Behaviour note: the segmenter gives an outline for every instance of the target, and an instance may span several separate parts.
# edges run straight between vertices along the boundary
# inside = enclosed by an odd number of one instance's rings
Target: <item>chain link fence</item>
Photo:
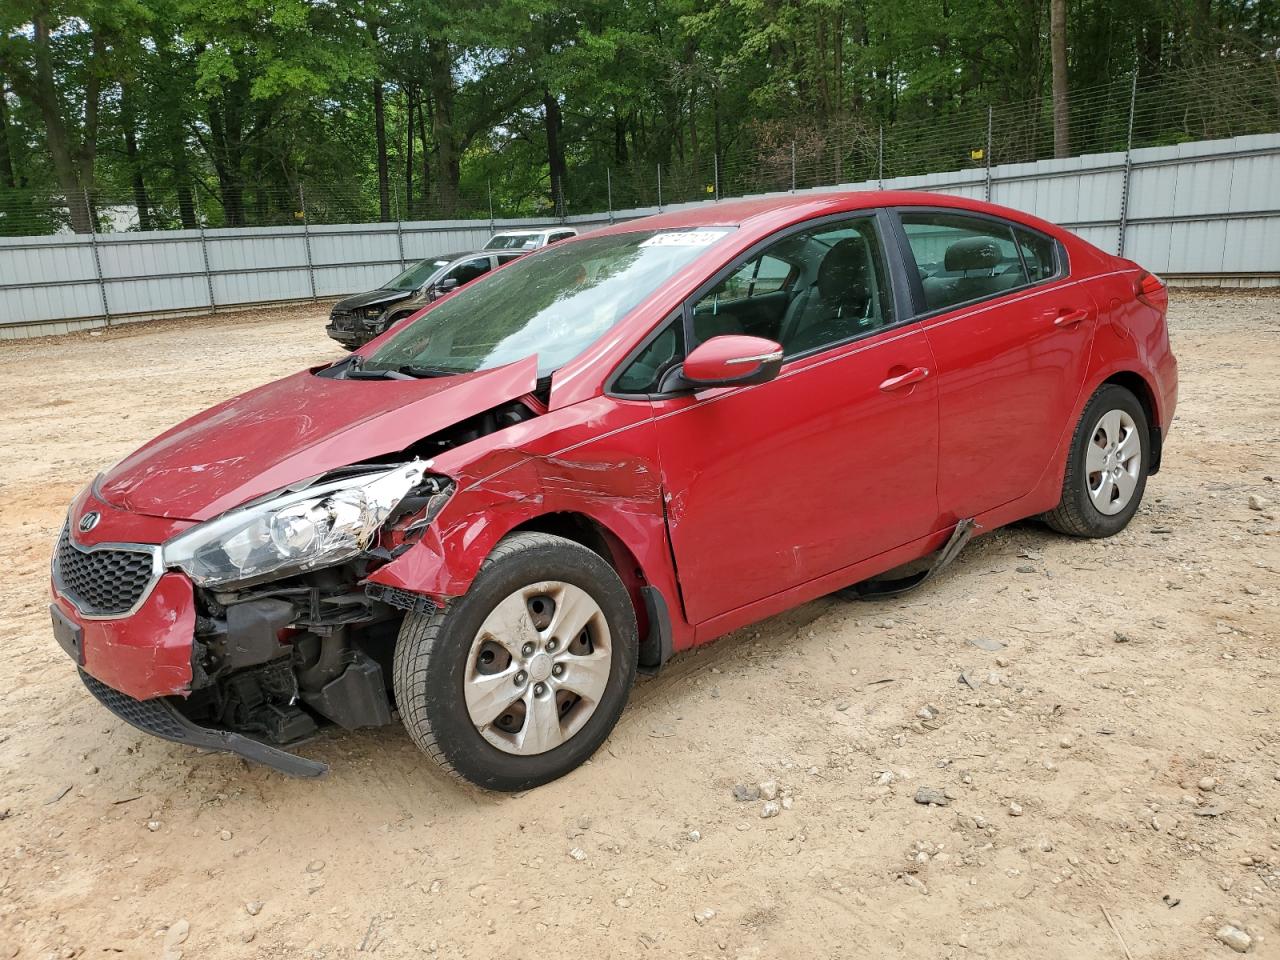
[[[857,115],[806,125],[752,124],[729,149],[648,165],[585,162],[569,172],[561,199],[555,205],[545,198],[509,199],[501,184],[464,181],[460,187],[407,195],[403,180],[390,184],[384,211],[376,181],[355,184],[302,182],[287,187],[246,184],[220,185],[216,179],[197,179],[175,191],[156,191],[138,183],[131,191],[87,190],[78,196],[0,187],[0,236],[32,236],[71,232],[76,224],[99,233],[232,227],[296,226],[357,223],[568,216],[817,187],[1035,161],[1054,157],[1052,101],[1046,96],[1035,101],[949,110],[928,118],[880,124]],[[1156,77],[1136,77],[1072,92],[1068,155],[1119,152],[1133,148],[1280,131],[1280,63],[1225,64]]]

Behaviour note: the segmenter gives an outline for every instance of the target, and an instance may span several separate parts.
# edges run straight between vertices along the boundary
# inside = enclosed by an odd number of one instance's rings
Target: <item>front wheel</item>
[[[609,734],[624,707],[636,674],[638,645],[636,618],[628,592],[611,566],[600,555],[572,541],[542,533],[526,532],[507,536],[486,561],[467,594],[433,614],[407,614],[396,645],[393,684],[401,718],[414,741],[448,773],[489,789],[508,791],[526,789],[560,777],[589,758]]]
[[[1144,407],[1129,390],[1114,384],[1104,384],[1086,406],[1074,434],[1064,477],[1062,496],[1058,506],[1043,517],[1049,526],[1059,532],[1079,537],[1098,538],[1112,536],[1125,528],[1138,508],[1145,490],[1150,453],[1149,425]]]

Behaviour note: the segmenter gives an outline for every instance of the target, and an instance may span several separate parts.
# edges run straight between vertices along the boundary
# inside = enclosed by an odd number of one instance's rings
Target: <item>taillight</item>
[[[1147,305],[1162,312],[1167,309],[1168,297],[1166,285],[1160,277],[1152,273],[1144,271],[1139,276],[1137,283],[1136,296],[1138,300]]]

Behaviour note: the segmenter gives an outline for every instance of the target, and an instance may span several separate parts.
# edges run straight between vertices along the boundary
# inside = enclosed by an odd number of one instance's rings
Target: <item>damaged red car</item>
[[[1176,401],[1176,365],[1165,330],[1166,290],[1159,278],[1040,219],[980,202],[937,195],[861,192],[717,204],[612,226],[525,257],[406,319],[351,356],[249,391],[172,428],[94,480],[73,502],[52,561],[53,630],[93,695],[126,722],[171,741],[230,751],[301,776],[326,769],[290,748],[330,725],[351,729],[401,722],[428,756],[455,776],[498,790],[520,790],[561,776],[593,754],[618,719],[638,671],[656,671],[674,654],[824,594],[878,595],[916,587],[955,556],[971,536],[1031,516],[1070,536],[1109,537],[1129,523],[1159,462]]]

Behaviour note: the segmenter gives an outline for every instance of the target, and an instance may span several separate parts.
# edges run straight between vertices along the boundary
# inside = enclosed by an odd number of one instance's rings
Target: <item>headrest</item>
[[[1002,259],[996,239],[987,237],[970,237],[956,242],[947,247],[945,254],[944,264],[946,272],[954,272],[985,269],[990,270],[997,266]]]
[[[864,272],[866,265],[865,243],[861,238],[847,237],[837,242],[826,254],[819,268],[816,281],[819,292],[825,299],[860,292],[865,282]]]

